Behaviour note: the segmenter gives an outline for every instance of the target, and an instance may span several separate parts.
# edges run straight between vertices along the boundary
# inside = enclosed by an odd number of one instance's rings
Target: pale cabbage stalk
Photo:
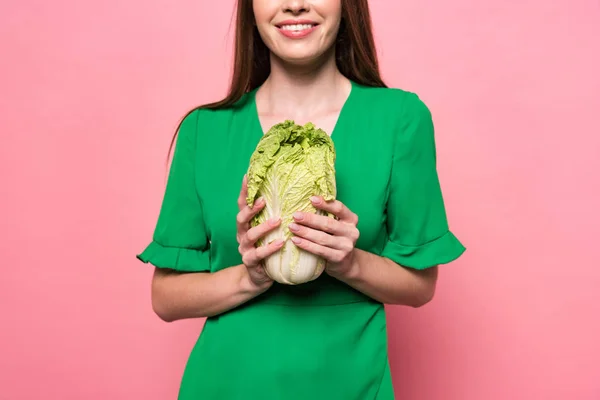
[[[293,220],[293,213],[297,211],[316,213],[331,216],[315,208],[310,201],[310,196],[317,195],[328,201],[334,199],[336,195],[335,166],[335,151],[332,139],[323,130],[315,128],[314,124],[308,123],[302,126],[288,120],[273,126],[261,139],[251,157],[247,174],[248,184],[247,204],[252,205],[261,196],[265,199],[266,207],[251,220],[251,226],[255,226],[273,217],[280,217],[282,221],[280,226],[258,242],[257,246],[265,245],[280,238],[285,240],[284,247],[264,260],[265,269],[270,278],[279,283],[293,285],[305,283],[316,279],[323,273],[325,265],[324,259],[297,247],[290,239],[292,235],[288,227]]]

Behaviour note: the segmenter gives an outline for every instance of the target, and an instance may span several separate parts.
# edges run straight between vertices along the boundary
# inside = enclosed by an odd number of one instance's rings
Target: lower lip
[[[315,25],[311,27],[312,28],[301,30],[290,30],[278,28],[279,31],[285,36],[289,38],[295,38],[293,39],[303,38],[307,36],[313,32],[318,26],[319,25]]]

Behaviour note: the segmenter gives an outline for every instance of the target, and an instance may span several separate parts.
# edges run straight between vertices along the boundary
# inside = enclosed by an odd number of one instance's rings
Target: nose
[[[283,12],[293,13],[295,15],[305,12],[308,12],[310,7],[308,1],[304,0],[285,0],[283,3]]]

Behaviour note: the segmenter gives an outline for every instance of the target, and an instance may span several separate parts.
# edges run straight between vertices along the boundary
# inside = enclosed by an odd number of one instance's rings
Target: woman
[[[156,267],[152,287],[152,302],[155,312],[165,321],[207,316],[206,324],[188,360],[179,393],[179,399],[341,400],[394,399],[388,363],[384,303],[420,307],[434,296],[438,265],[458,258],[465,249],[448,228],[436,167],[433,125],[429,110],[415,94],[386,87],[379,75],[366,0],[242,0],[238,3],[235,63],[231,92],[223,101],[197,108],[186,115],[179,128],[168,182],[153,240],[137,258]],[[333,222],[315,214],[300,214],[291,227],[296,246],[327,258],[327,271],[314,281],[295,286],[273,283],[264,272],[261,261],[281,247],[281,242],[255,249],[256,241],[282,222],[271,221],[250,229],[249,221],[265,204],[248,207],[244,201],[247,189],[244,176],[252,153],[266,129],[288,118],[300,124],[310,122],[330,133],[336,149],[337,200],[328,202],[315,198],[314,206],[335,214]]]

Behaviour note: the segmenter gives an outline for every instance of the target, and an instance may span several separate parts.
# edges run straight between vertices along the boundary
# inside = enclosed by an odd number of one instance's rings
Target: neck
[[[271,55],[271,72],[268,78],[259,90],[260,113],[264,115],[284,115],[301,119],[307,116],[331,112],[331,110],[342,106],[350,90],[350,81],[342,75],[338,69],[333,55],[328,55],[327,57],[309,65],[292,65]]]

